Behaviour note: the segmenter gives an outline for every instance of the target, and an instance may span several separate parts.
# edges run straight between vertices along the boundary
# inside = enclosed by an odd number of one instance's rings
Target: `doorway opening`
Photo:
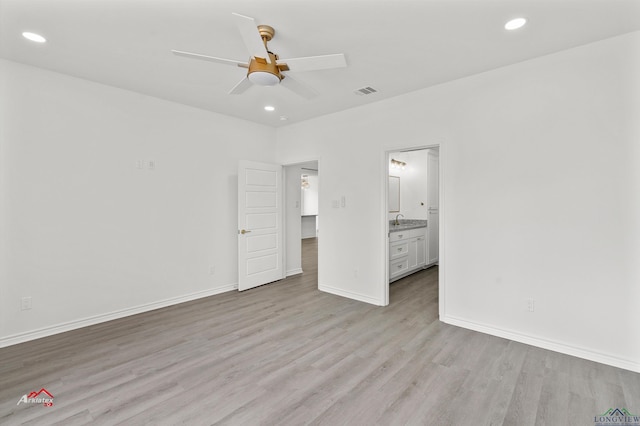
[[[306,273],[305,267],[315,271],[308,271],[317,274],[319,236],[320,230],[320,221],[318,197],[320,188],[319,165],[317,160],[288,165],[284,166],[285,186],[285,265],[286,277]]]
[[[414,282],[422,276],[437,277],[439,282],[440,246],[441,237],[440,214],[440,194],[441,186],[440,151],[439,145],[403,149],[386,152],[386,167],[387,171],[386,188],[387,201],[385,214],[386,246],[386,283],[384,295],[386,304],[390,304],[390,285],[396,282]],[[420,274],[425,270],[429,270],[429,274]]]

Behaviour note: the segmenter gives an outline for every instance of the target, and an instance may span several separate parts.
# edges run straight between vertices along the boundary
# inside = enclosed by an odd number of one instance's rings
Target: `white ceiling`
[[[499,0],[444,0],[438,1],[396,0],[87,0],[0,0],[0,57],[172,101],[276,127],[372,102],[550,53],[640,29],[640,0]],[[253,87],[243,95],[227,95],[228,91],[245,75],[244,69],[175,56],[169,52],[174,49],[245,61],[249,58],[231,12],[254,17],[258,23],[274,26],[276,34],[268,47],[282,58],[345,53],[348,68],[294,73],[296,79],[316,89],[321,94],[311,101],[301,98],[282,87]],[[526,16],[529,25],[510,33],[503,28],[505,21],[518,16]],[[24,31],[37,32],[49,41],[42,45],[27,41],[20,35]],[[380,93],[364,96],[356,96],[353,91],[366,85],[376,88]],[[267,112],[262,109],[267,104],[275,106],[277,111]]]

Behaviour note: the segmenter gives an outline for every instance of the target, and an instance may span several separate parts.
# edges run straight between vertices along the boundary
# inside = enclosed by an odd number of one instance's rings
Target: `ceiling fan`
[[[277,54],[269,51],[267,44],[275,35],[275,31],[273,27],[266,25],[257,25],[253,18],[234,13],[232,13],[239,29],[244,42],[250,54],[249,62],[245,62],[176,50],[171,50],[175,54],[181,56],[235,66],[248,69],[247,75],[230,90],[229,94],[242,94],[254,84],[261,86],[273,86],[281,84],[304,98],[310,99],[318,95],[313,89],[292,78],[289,74],[285,76],[282,72],[293,71],[310,71],[345,67],[347,66],[344,54],[333,54],[327,55],[295,58],[280,60]]]

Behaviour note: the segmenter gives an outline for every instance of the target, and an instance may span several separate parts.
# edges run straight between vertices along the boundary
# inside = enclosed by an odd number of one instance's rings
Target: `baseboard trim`
[[[159,301],[107,313],[67,322],[26,332],[11,335],[0,339],[0,348],[10,346],[45,337],[81,328],[150,311],[219,294],[237,289],[238,284],[230,284],[224,286]]]
[[[445,316],[441,321],[445,323],[503,338],[538,347],[592,361],[628,370],[640,373],[640,363],[608,354],[570,345],[555,341],[534,336],[466,320],[465,319],[449,316]]]
[[[318,290],[336,295],[355,300],[371,304],[378,306],[384,306],[380,300],[364,295],[357,293],[344,290],[329,286],[323,285],[319,285]]]
[[[286,272],[286,277],[288,277],[294,275],[302,274],[303,272],[304,271],[300,268],[298,268]]]

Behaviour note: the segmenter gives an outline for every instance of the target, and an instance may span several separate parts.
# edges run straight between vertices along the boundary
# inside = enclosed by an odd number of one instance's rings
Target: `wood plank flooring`
[[[640,414],[640,374],[611,367],[440,323],[438,319],[437,266],[392,283],[389,307],[377,307],[317,291],[317,240],[303,240],[303,274],[241,293],[231,292],[0,349],[0,425],[142,425],[146,424],[233,425],[502,425],[593,425],[594,417],[612,407],[627,408],[631,413]],[[45,388],[54,395],[54,405],[16,404],[22,395]]]

